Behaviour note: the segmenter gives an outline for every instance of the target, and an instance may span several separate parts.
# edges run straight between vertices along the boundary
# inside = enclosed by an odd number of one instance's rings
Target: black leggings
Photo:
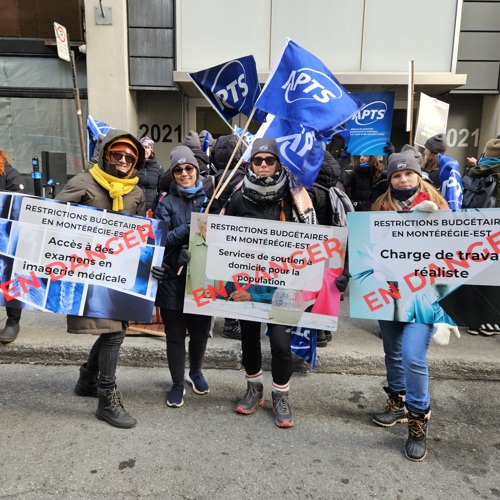
[[[186,329],[189,333],[189,347],[188,347],[190,371],[195,372],[201,370],[203,362],[212,319],[210,316],[206,316],[190,314],[186,314],[181,311],[162,308],[160,310],[165,329],[166,339],[166,349],[168,365],[173,383],[179,383],[184,381],[185,360],[185,351]]]
[[[289,326],[274,324],[267,324],[271,349],[271,369],[273,382],[279,385],[286,385],[289,381],[291,377],[293,369],[291,347],[291,329]],[[242,361],[247,375],[254,375],[260,371],[262,367],[261,334],[261,323],[248,321],[244,320],[240,320],[240,324],[242,333]]]

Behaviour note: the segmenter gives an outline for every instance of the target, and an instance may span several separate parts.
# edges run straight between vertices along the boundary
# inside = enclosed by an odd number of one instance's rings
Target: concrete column
[[[127,8],[127,1],[112,2],[108,0],[104,0],[102,4],[106,13],[111,9],[112,24],[97,24],[107,20],[102,18],[98,0],[85,0],[85,17],[86,27],[88,98],[89,114],[94,118],[105,122],[114,127],[136,134],[138,127],[137,105],[135,92],[129,91]]]
[[[491,139],[497,137],[500,133],[500,95],[488,95],[484,97],[480,139],[479,147],[479,151],[482,152],[486,143]]]

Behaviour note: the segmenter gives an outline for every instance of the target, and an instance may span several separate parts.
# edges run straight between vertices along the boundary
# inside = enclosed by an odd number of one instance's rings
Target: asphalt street
[[[263,408],[248,417],[233,413],[234,404],[244,389],[243,374],[237,370],[208,370],[204,372],[212,390],[208,396],[199,396],[188,390],[183,408],[171,409],[165,405],[165,394],[171,383],[166,368],[118,367],[118,381],[128,411],[138,419],[137,427],[130,430],[116,429],[94,417],[96,399],[76,397],[72,392],[78,373],[78,366],[51,366],[0,363],[0,404],[2,435],[0,442],[0,498],[21,499],[130,499],[141,498],[204,499],[261,498],[322,499],[494,499],[500,497],[500,439],[498,420],[500,412],[499,381],[432,379],[430,385],[433,413],[429,428],[429,454],[423,463],[414,463],[405,458],[403,448],[407,433],[405,423],[386,430],[371,423],[371,414],[384,408],[383,377],[371,375],[344,375],[328,373],[295,373],[292,379],[291,399],[296,426],[290,429],[279,429],[274,424],[269,400],[270,374],[265,372],[267,399]]]

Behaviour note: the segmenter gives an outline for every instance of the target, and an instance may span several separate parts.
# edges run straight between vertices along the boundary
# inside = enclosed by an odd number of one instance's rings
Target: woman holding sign
[[[406,317],[399,317],[399,304],[395,304],[395,321],[379,320],[385,355],[388,387],[383,388],[388,396],[388,403],[384,412],[373,417],[373,421],[379,426],[390,427],[399,422],[408,422],[409,432],[405,447],[406,457],[413,461],[422,461],[426,455],[426,446],[427,428],[430,415],[430,399],[428,383],[427,351],[434,332],[434,323],[440,322],[432,308],[424,310],[416,300],[412,307],[405,306]],[[427,182],[423,180],[420,166],[412,151],[407,151],[400,153],[392,154],[389,158],[387,173],[389,184],[388,190],[374,202],[371,210],[417,211],[430,212],[449,208],[444,198]],[[391,287],[397,287],[397,283],[390,283]]]
[[[304,188],[291,186],[291,179],[286,169],[281,166],[278,146],[276,140],[271,138],[256,138],[252,144],[251,161],[246,170],[242,185],[230,198],[225,211],[225,215],[262,219],[301,222],[313,224],[317,223],[311,200]],[[276,425],[280,427],[292,427],[293,423],[289,402],[290,379],[292,374],[291,327],[278,324],[268,324],[272,361],[272,399]],[[242,357],[246,374],[247,390],[242,399],[237,403],[236,412],[247,415],[252,413],[264,403],[261,343],[261,323],[257,322],[240,320],[242,335]],[[270,302],[275,289],[258,285],[252,286],[245,290],[232,290],[229,297],[236,302],[261,301]]]
[[[145,157],[144,148],[134,136],[119,130],[110,130],[99,143],[99,156],[98,163],[92,166],[88,172],[83,172],[70,179],[55,199],[126,214],[146,216],[146,200],[143,192],[138,186],[138,171],[144,167]],[[88,359],[80,368],[80,377],[75,387],[75,393],[80,396],[98,397],[98,408],[96,414],[98,419],[107,421],[110,425],[121,428],[130,428],[136,426],[136,420],[124,409],[120,393],[116,387],[116,370],[121,346],[125,337],[127,318],[113,319],[67,315],[67,332],[94,334],[99,335],[90,351]],[[101,297],[97,299],[100,287],[93,287],[89,295],[93,294],[92,306],[104,309],[109,305]]]
[[[178,146],[170,152],[170,170],[173,180],[166,197],[160,201],[155,211],[155,218],[165,221],[168,226],[165,245],[165,251],[161,267],[153,267],[152,276],[159,280],[156,302],[160,309],[165,328],[167,360],[173,383],[172,387],[167,395],[167,406],[175,408],[180,407],[184,404],[183,397],[185,393],[185,352],[186,330],[189,334],[189,375],[188,379],[195,394],[204,395],[209,394],[209,387],[201,371],[210,330],[212,317],[207,316],[183,313],[186,284],[187,263],[191,260],[188,248],[192,212],[202,212],[207,199],[200,178],[200,168],[192,151],[187,146]]]

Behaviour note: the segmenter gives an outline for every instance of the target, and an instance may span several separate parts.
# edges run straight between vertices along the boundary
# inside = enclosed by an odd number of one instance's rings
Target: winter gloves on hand
[[[458,338],[460,338],[460,334],[457,327],[446,323],[439,323],[434,325],[435,329],[434,336],[433,334],[433,339],[437,344],[442,345],[448,345],[450,340],[451,332]]]

